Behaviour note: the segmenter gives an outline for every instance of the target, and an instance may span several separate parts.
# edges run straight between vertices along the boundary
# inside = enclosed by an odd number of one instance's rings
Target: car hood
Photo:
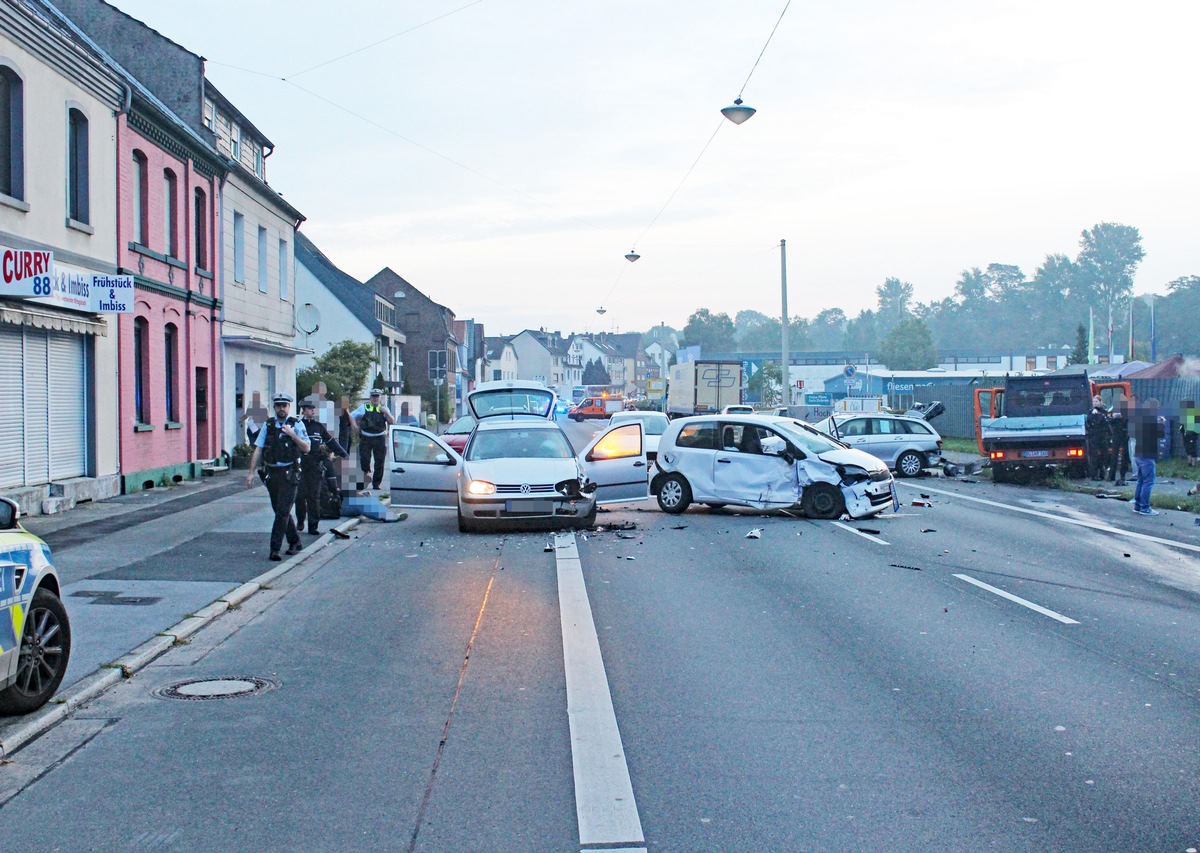
[[[868,471],[887,470],[887,466],[880,460],[871,454],[851,448],[829,450],[818,455],[819,459],[832,465],[841,465],[846,466],[851,465],[860,467]]]
[[[578,461],[572,457],[559,459],[517,458],[501,458],[488,460],[470,461],[465,463],[464,472],[469,479],[481,479],[497,484],[550,484],[579,477]]]

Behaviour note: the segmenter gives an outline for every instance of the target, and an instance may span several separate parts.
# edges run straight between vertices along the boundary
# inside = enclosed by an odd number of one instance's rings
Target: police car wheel
[[[60,686],[67,668],[71,647],[71,631],[66,609],[56,595],[43,587],[34,594],[24,622],[15,681],[0,693],[0,714],[9,715],[30,713],[45,704]]]

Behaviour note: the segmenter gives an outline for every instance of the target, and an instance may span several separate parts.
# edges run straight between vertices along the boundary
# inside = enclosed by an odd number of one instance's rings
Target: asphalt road
[[[328,547],[242,606],[16,754],[0,770],[0,839],[35,837],[37,849],[549,851],[590,850],[706,851],[825,850],[1183,851],[1200,846],[1200,655],[1200,528],[1184,513],[1137,518],[1124,503],[981,483],[920,480],[899,489],[905,507],[871,521],[834,523],[701,508],[669,517],[646,505],[601,514],[602,532],[462,536],[451,513],[415,512],[402,524],[360,527],[355,539]],[[258,695],[202,701],[159,698],[152,692],[192,679],[255,677],[269,681]]]

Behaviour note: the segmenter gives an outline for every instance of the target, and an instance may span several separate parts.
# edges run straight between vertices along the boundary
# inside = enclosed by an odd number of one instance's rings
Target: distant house
[[[510,338],[506,337],[487,337],[485,341],[487,356],[487,374],[482,381],[515,380],[519,375],[518,356]]]
[[[354,406],[363,397],[378,374],[383,374],[388,387],[383,389],[389,397],[400,393],[403,380],[400,352],[406,338],[396,327],[396,306],[394,300],[385,299],[373,288],[342,271],[306,236],[297,231],[295,244],[297,321],[295,347],[308,352],[298,360],[298,367],[310,366],[316,357],[326,352],[335,344],[348,340],[371,344],[374,348],[375,358],[354,398],[349,401]]]
[[[571,378],[582,374],[571,372],[582,368],[570,353],[570,342],[559,332],[548,332],[543,329],[535,330],[526,329],[511,338],[510,342],[516,352],[519,370],[518,378],[540,381],[555,390],[560,397],[570,399],[573,382]]]

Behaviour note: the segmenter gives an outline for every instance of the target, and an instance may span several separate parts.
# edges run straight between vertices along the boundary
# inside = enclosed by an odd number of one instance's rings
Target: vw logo
[[[529,494],[531,491],[531,487],[528,483],[523,483],[520,487],[520,492],[523,494]]]

